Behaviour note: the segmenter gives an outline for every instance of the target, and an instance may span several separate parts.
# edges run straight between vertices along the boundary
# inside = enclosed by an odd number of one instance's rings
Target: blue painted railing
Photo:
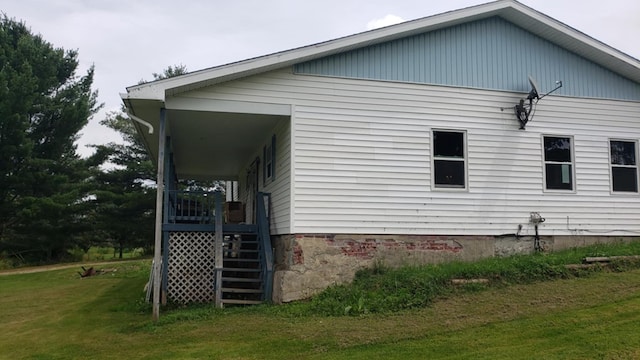
[[[273,251],[270,238],[269,219],[268,212],[269,214],[270,198],[270,194],[259,192],[256,196],[256,217],[258,228],[258,239],[261,251],[261,261],[264,291],[263,296],[263,301],[271,301],[272,297],[273,281]]]
[[[215,198],[215,192],[201,191],[169,190],[168,193],[168,219],[167,223],[178,223],[176,222],[199,224],[213,224],[214,220]]]
[[[271,200],[269,193],[257,193],[255,200],[256,209],[255,224],[224,224],[222,206],[223,200],[220,192],[173,190],[167,190],[164,207],[165,215],[163,227],[163,246],[164,250],[163,263],[168,264],[170,260],[168,257],[169,231],[208,231],[219,232],[223,234],[256,234],[257,239],[260,264],[260,271],[263,288],[262,301],[271,301],[273,289],[273,250],[270,235],[270,219],[269,214]],[[220,298],[221,281],[218,275],[213,283],[216,298]],[[163,269],[163,279],[162,286],[166,290],[168,278],[167,268],[166,265]],[[221,241],[220,244],[216,244],[216,254],[223,254]],[[223,265],[218,263],[216,271],[222,271]]]

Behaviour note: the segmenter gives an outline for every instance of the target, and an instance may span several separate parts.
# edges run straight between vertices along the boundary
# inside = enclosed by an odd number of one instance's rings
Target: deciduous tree
[[[141,247],[150,248],[153,237],[155,192],[154,182],[155,178],[155,171],[154,166],[140,138],[137,134],[133,125],[124,112],[111,112],[101,123],[120,134],[125,142],[121,143],[110,143],[102,145],[95,145],[96,152],[92,159],[93,163],[102,165],[96,173],[94,180],[95,188],[93,194],[93,201],[95,205],[95,225],[99,235],[104,236],[104,241],[109,243],[119,250],[120,258],[125,248]]]
[[[95,189],[93,198],[95,206],[95,223],[99,235],[103,236],[105,241],[117,248],[121,258],[124,248],[141,247],[150,248],[153,240],[154,212],[153,212],[156,194],[155,187],[156,171],[142,140],[123,108],[119,111],[108,114],[101,124],[119,133],[122,138],[122,143],[113,142],[102,145],[94,145],[96,152],[92,159],[93,163],[101,165],[95,176]],[[188,71],[184,65],[168,66],[162,73],[153,73],[154,80],[158,80],[184,74]]]

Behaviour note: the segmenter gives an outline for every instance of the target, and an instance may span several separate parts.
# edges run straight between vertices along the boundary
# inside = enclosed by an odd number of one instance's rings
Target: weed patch
[[[544,281],[588,276],[609,269],[615,271],[624,271],[640,268],[640,259],[635,258],[614,260],[607,268],[599,266],[586,269],[568,270],[565,265],[579,263],[584,257],[640,254],[640,242],[633,243],[600,244],[589,247],[572,249],[555,253],[511,256],[504,258],[491,258],[471,263],[458,262],[391,269],[377,263],[372,268],[359,271],[351,284],[333,286],[314,297],[308,305],[308,311],[315,314],[332,316],[359,315],[374,313],[386,313],[427,306],[438,298],[446,297],[453,293],[476,292],[490,288],[518,284],[529,284]],[[452,285],[452,279],[486,279],[486,282],[466,283],[461,286]]]

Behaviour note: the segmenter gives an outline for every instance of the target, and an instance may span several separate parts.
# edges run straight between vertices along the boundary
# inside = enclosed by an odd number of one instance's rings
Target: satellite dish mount
[[[514,106],[515,115],[520,125],[520,129],[523,130],[525,129],[526,125],[533,117],[535,110],[535,106],[539,100],[557,90],[563,86],[562,81],[556,81],[556,87],[547,93],[541,96],[539,94],[539,88],[536,82],[531,75],[528,78],[531,86],[531,90],[528,94],[526,99],[520,99],[519,103]]]

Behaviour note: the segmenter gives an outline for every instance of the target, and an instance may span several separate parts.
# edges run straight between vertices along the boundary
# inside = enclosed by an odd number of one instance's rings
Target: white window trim
[[[541,143],[542,176],[542,188],[543,192],[548,193],[562,193],[566,194],[577,193],[576,165],[575,156],[575,140],[573,135],[555,134],[542,134],[540,139]],[[546,178],[546,168],[545,151],[544,138],[546,137],[569,138],[571,142],[571,181],[573,185],[571,190],[557,189],[547,189]],[[549,164],[565,164],[563,163],[553,162],[549,162]]]
[[[609,169],[609,178],[610,194],[619,196],[640,195],[640,168],[638,156],[639,155],[638,142],[636,139],[609,138],[607,142],[607,148],[609,163],[608,161]],[[636,177],[637,189],[635,192],[627,191],[614,191],[613,186],[613,170],[614,164],[612,163],[611,152],[611,141],[631,142],[635,144],[634,148],[635,154],[636,164],[635,166],[623,165],[614,165],[617,167],[621,167],[636,168]]]
[[[436,128],[430,130],[430,162],[431,170],[430,174],[431,182],[431,191],[464,192],[469,192],[468,159],[468,149],[467,130],[455,129]],[[464,161],[464,187],[446,186],[435,184],[435,160],[442,159],[457,161]],[[435,149],[435,141],[434,132],[454,132],[463,134],[463,159],[456,158],[436,157],[434,153]]]

